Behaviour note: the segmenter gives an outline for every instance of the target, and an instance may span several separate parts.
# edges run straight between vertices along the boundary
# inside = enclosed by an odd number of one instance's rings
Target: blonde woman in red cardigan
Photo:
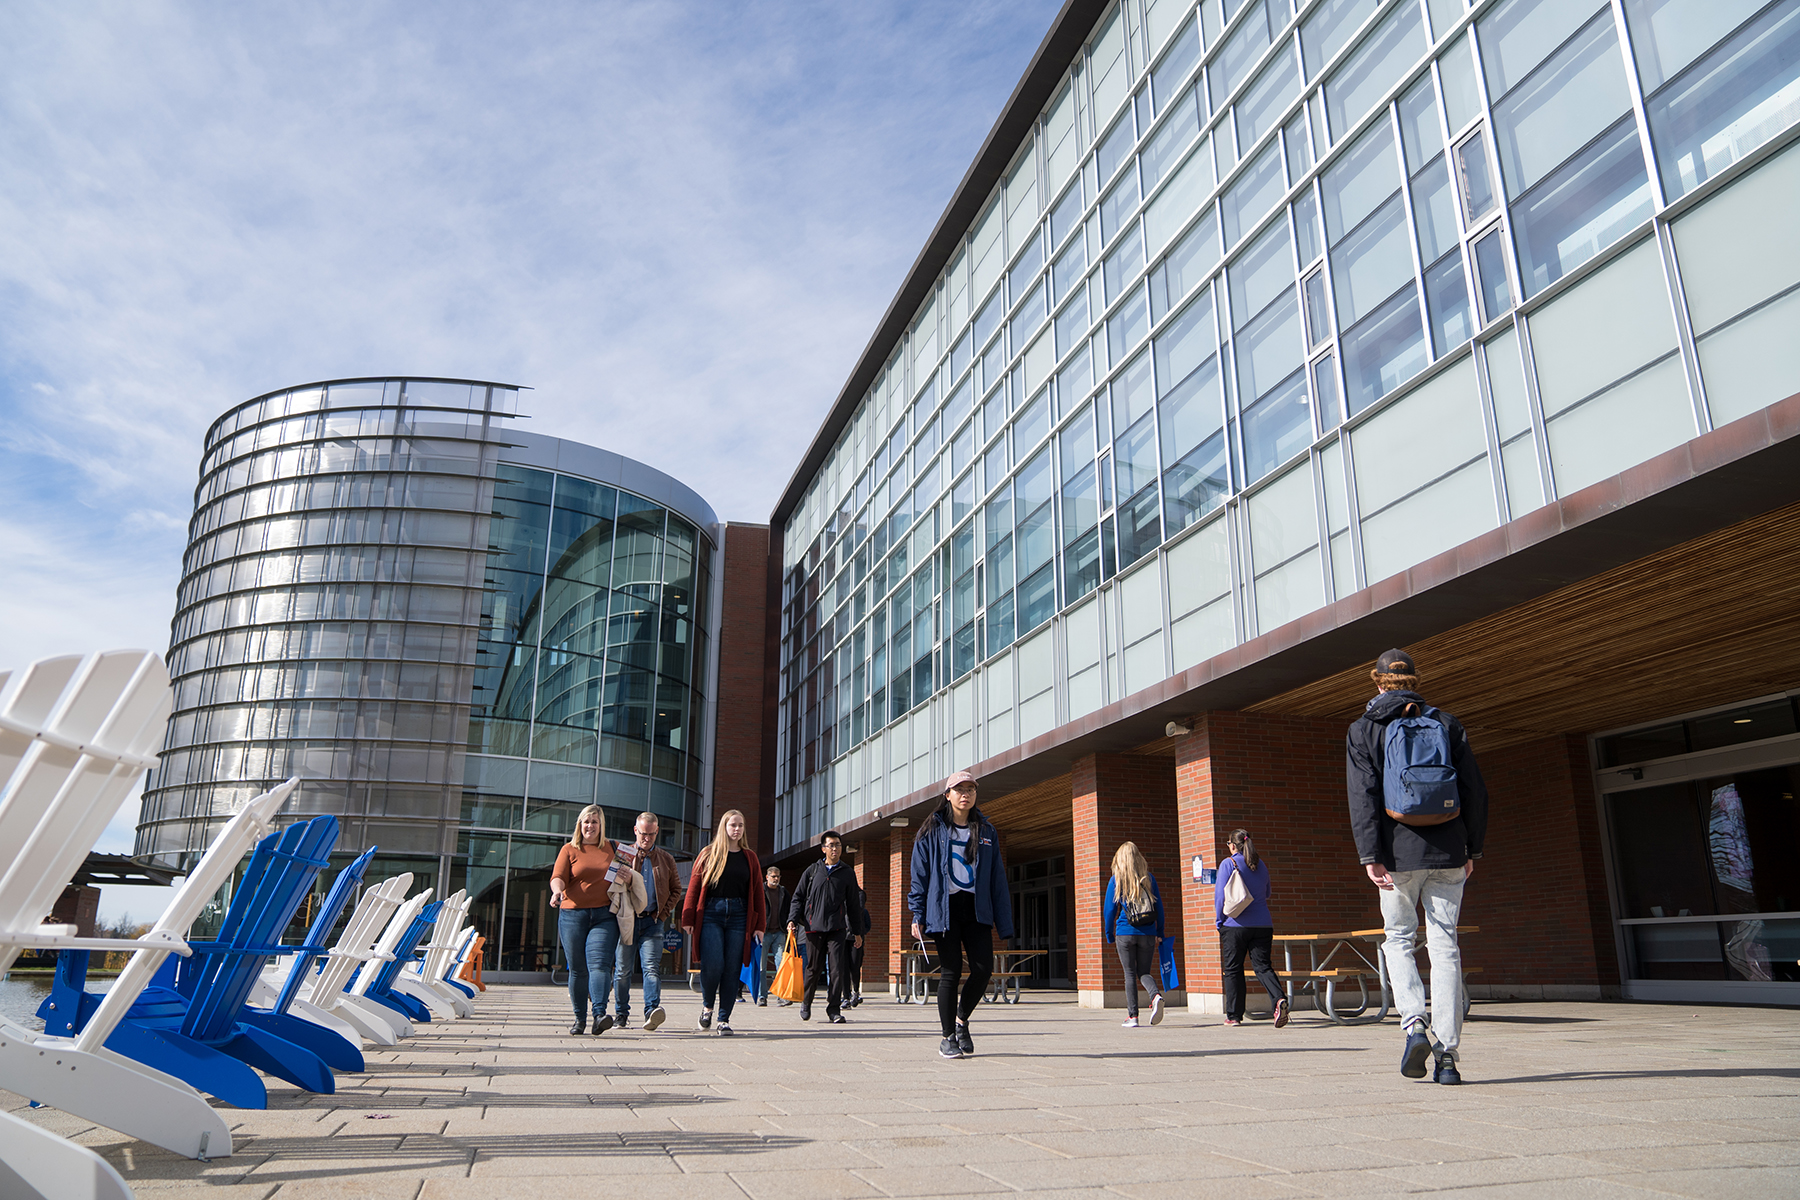
[[[717,1003],[719,1035],[731,1036],[730,1018],[738,990],[738,973],[760,946],[767,919],[760,861],[744,840],[745,818],[739,810],[729,810],[721,817],[714,841],[696,857],[683,905],[681,923],[700,950],[703,1009],[697,1026],[701,1032],[710,1029]]]

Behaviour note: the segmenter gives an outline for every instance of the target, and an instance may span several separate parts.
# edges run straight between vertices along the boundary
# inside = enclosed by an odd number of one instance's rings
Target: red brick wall
[[[1610,994],[1620,977],[1601,848],[1601,832],[1585,737],[1550,737],[1481,756],[1476,748],[1492,802],[1485,850],[1465,893],[1462,923],[1480,925],[1481,933],[1463,939],[1464,960],[1485,969],[1469,983],[1503,994],[1536,995],[1544,989],[1567,987]],[[1548,998],[1559,998],[1557,991],[1543,991]]]
[[[1618,984],[1618,972],[1601,851],[1600,832],[1583,737],[1555,736],[1485,755],[1474,744],[1490,794],[1490,821],[1484,853],[1466,893],[1461,923],[1481,928],[1463,939],[1464,962],[1483,969],[1470,986],[1523,996],[1566,994],[1544,989],[1574,988],[1584,995]],[[1197,719],[1195,731],[1177,747],[1177,799],[1183,864],[1198,851],[1214,869],[1226,851],[1226,834],[1245,827],[1270,865],[1272,883],[1270,906],[1277,933],[1336,932],[1381,926],[1378,896],[1360,865],[1348,824],[1342,721],[1234,712],[1210,712]],[[1208,931],[1183,945],[1190,991],[1217,995],[1220,989],[1211,889],[1187,885],[1187,928]]]
[[[722,605],[718,648],[719,674],[714,690],[718,713],[713,755],[713,814],[736,808],[745,814],[748,842],[764,857],[772,851],[773,793],[765,784],[765,725],[769,559],[769,529],[761,525],[727,523],[724,531]]]
[[[899,951],[913,948],[910,931],[911,917],[907,902],[907,896],[910,883],[910,855],[913,830],[908,828],[890,828],[886,845],[889,863],[885,926],[887,938],[881,968],[892,975],[900,970]],[[877,853],[881,843],[870,841],[870,854]],[[869,964],[875,961],[872,956],[865,956],[865,972],[869,971]],[[865,987],[872,986],[869,977],[865,973]]]
[[[1235,828],[1247,829],[1269,867],[1272,887],[1270,905],[1277,932],[1338,932],[1381,925],[1375,890],[1361,870],[1348,825],[1344,765],[1344,723],[1339,720],[1232,712],[1209,712],[1196,719],[1194,732],[1177,745],[1177,797],[1183,864],[1198,852],[1214,870],[1229,851],[1224,840]],[[1191,871],[1184,872],[1187,926],[1197,935],[1184,941],[1185,973],[1190,993],[1221,994],[1212,887],[1191,884]]]
[[[864,889],[872,929],[865,935],[864,962],[861,982],[864,993],[883,992],[888,981],[891,933],[889,918],[891,903],[889,846],[886,840],[875,839],[861,843],[855,856],[855,870],[859,883]]]
[[[1183,881],[1185,874],[1176,818],[1175,760],[1165,756],[1125,755],[1089,755],[1074,762],[1072,787],[1073,839],[1069,878],[1075,912],[1073,926],[1077,987],[1083,992],[1122,992],[1125,983],[1115,948],[1105,942],[1101,910],[1114,852],[1125,841],[1134,841],[1146,857],[1165,902],[1165,932],[1181,940],[1184,926]]]

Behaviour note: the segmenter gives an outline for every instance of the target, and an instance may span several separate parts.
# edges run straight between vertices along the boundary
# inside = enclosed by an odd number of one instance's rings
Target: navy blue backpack
[[[1429,826],[1449,822],[1461,813],[1456,769],[1452,766],[1449,733],[1435,708],[1409,703],[1399,716],[1387,723],[1384,746],[1383,796],[1387,814],[1397,822],[1413,826]]]

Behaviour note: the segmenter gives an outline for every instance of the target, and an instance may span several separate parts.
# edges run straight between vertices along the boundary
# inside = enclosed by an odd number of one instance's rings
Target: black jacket
[[[1347,733],[1347,782],[1350,820],[1361,864],[1382,863],[1391,871],[1452,868],[1482,856],[1487,822],[1487,792],[1464,729],[1454,715],[1438,710],[1450,736],[1452,764],[1456,768],[1461,808],[1457,818],[1436,826],[1408,826],[1388,817],[1383,798],[1384,745],[1387,725],[1409,703],[1427,704],[1422,697],[1411,691],[1397,690],[1378,694]]]
[[[788,902],[788,891],[782,886],[770,887],[764,883],[767,916],[765,933],[785,932]]]
[[[861,891],[856,880],[854,868],[841,862],[835,870],[828,870],[822,860],[809,865],[796,885],[789,908],[788,920],[804,930],[820,932],[842,932],[860,935],[864,929],[865,913],[860,899]]]

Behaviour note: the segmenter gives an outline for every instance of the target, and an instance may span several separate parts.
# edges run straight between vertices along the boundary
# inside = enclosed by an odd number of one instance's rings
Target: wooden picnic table
[[[1393,1005],[1392,992],[1380,943],[1386,939],[1386,929],[1378,928],[1342,932],[1274,935],[1283,952],[1283,969],[1276,972],[1285,981],[1290,1004],[1299,989],[1310,987],[1320,1010],[1331,1022],[1348,1026],[1383,1021]],[[1334,997],[1338,984],[1354,981],[1359,988],[1359,1005],[1341,1012]],[[1378,982],[1379,1011],[1370,1014],[1371,998],[1366,984],[1371,977]],[[1293,966],[1294,947],[1303,945],[1308,951],[1307,967],[1298,970]],[[1465,1014],[1468,1007],[1466,976],[1481,968],[1463,968]],[[1479,926],[1457,926],[1457,933],[1479,933]],[[1324,945],[1331,946],[1321,960],[1319,951]],[[1367,954],[1361,946],[1373,946]]]

